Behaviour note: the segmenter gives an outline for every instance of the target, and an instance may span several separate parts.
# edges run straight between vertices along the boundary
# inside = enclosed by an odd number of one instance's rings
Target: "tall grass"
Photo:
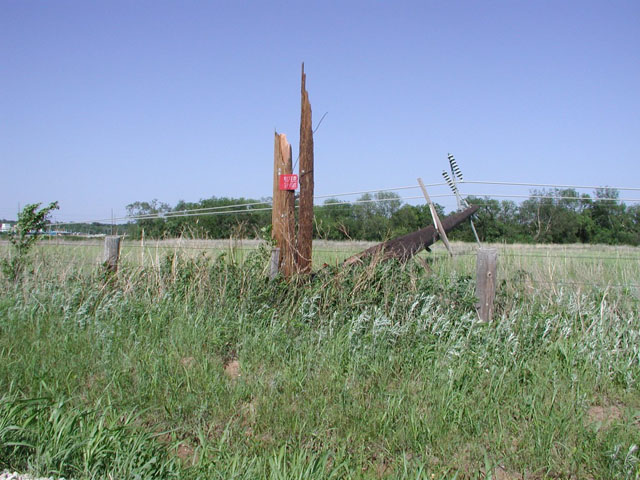
[[[240,261],[166,251],[144,266],[126,262],[116,276],[105,276],[99,269],[57,264],[45,254],[19,284],[3,282],[0,308],[0,467],[78,478],[171,478],[609,478],[637,478],[640,431],[640,340],[637,291],[584,285],[579,288],[558,284],[539,289],[540,264],[503,265],[494,323],[481,323],[476,319],[472,262],[435,258],[428,272],[422,264],[368,264],[349,269],[328,265],[310,279],[267,281],[268,251],[258,248]]]

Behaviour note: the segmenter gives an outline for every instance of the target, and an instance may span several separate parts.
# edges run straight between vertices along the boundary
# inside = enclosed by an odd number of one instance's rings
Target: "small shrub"
[[[24,270],[28,264],[28,254],[39,239],[38,234],[48,223],[48,218],[51,211],[59,208],[58,202],[52,202],[48,206],[38,210],[40,203],[30,204],[26,205],[22,211],[18,213],[18,221],[14,229],[11,233],[9,239],[15,254],[8,259],[2,259],[1,266],[3,273],[12,281],[16,281]]]

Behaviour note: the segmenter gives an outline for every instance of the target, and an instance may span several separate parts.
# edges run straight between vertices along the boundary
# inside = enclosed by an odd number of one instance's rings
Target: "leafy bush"
[[[14,255],[8,259],[2,259],[1,266],[3,272],[10,280],[14,281],[18,279],[28,264],[28,254],[39,239],[39,234],[45,227],[48,223],[48,218],[51,211],[59,208],[58,203],[54,202],[39,210],[41,203],[30,204],[26,205],[22,211],[18,214],[18,221],[10,235],[9,239],[14,251]]]

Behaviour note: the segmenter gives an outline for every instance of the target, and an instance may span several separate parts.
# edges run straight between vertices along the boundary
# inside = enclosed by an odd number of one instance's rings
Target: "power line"
[[[615,187],[605,186],[573,185],[553,184],[514,182],[492,181],[469,181],[465,180],[458,183],[463,184],[474,184],[493,185],[516,186],[523,186],[555,188],[563,188],[586,189],[597,189],[606,188],[618,190],[635,191],[640,191],[640,188],[636,187]]]
[[[197,209],[185,210],[177,212],[165,212],[153,214],[148,214],[137,216],[133,216],[115,217],[114,220],[147,220],[167,218],[175,218],[192,216],[230,214],[247,213],[262,211],[271,210],[272,206],[261,208],[219,211],[205,211],[217,208],[229,208],[237,206],[235,205],[228,205],[230,206],[212,207]],[[80,222],[57,222],[52,225],[71,225],[97,223],[108,221],[112,219],[102,219]],[[253,205],[263,204],[267,204],[270,202],[255,202]],[[252,204],[239,204],[239,206],[251,205]]]
[[[147,214],[126,216],[93,220],[70,222],[55,222],[55,225],[70,225],[94,223],[117,221],[125,220],[130,221],[134,220],[166,218],[188,216],[198,216],[196,215],[182,215],[184,214],[198,212],[205,212],[242,207],[272,204],[268,201],[255,202],[211,207],[206,207],[174,211],[153,213]],[[418,184],[413,186],[404,186],[380,189],[351,192],[344,192],[326,195],[315,196],[314,199],[330,198],[360,194],[386,192],[408,189],[419,188]],[[363,201],[363,203],[370,201],[386,201],[395,200],[399,198],[393,198],[389,199],[376,199]],[[246,210],[246,212],[267,210],[268,208]],[[445,185],[444,183],[434,183],[427,186],[438,186]],[[245,211],[226,211],[222,213],[239,213]],[[416,197],[408,197],[405,199],[412,199],[423,198],[418,196]],[[355,202],[342,202],[346,204]]]
[[[159,212],[158,215],[162,214],[166,217],[174,216],[176,214],[193,212],[200,211],[210,211],[221,210],[229,208],[248,207],[246,206],[264,205],[262,204],[268,205],[272,203],[268,201],[261,201],[259,202],[255,202],[240,204],[235,204],[218,206],[210,207],[203,207],[191,209],[176,210],[167,212]],[[120,217],[123,218],[143,218],[147,216],[157,215],[155,214],[144,214],[142,215]]]
[[[223,207],[212,207],[201,209],[184,210],[180,212],[170,212],[135,216],[115,217],[114,220],[144,220],[165,219],[186,217],[234,214],[242,214],[272,210],[272,206],[260,208],[218,211],[208,211],[214,208],[229,208],[233,206],[225,206]],[[332,202],[323,204],[322,206],[344,205],[383,202],[397,201],[421,199],[423,196],[413,196],[409,197],[395,197],[380,199],[372,199]],[[103,219],[81,222],[57,222],[52,225],[73,225],[95,223],[110,221],[112,219]],[[432,195],[432,197],[449,197],[453,194],[442,194],[440,195]],[[267,202],[256,202],[255,205],[269,203]],[[244,206],[249,204],[240,204]]]
[[[417,184],[416,185],[404,186],[390,188],[369,190],[339,193],[329,194],[314,196],[314,199],[330,198],[335,197],[354,195],[360,194],[373,193],[393,191],[410,189],[414,189],[421,188]],[[443,182],[439,183],[435,183],[426,185],[428,187],[433,187],[447,185]]]
[[[189,209],[174,211],[91,220],[71,222],[55,222],[55,225],[72,225],[96,223],[108,223],[112,221],[131,221],[148,219],[175,218],[215,214],[235,214],[269,210],[271,207],[236,210],[241,207],[249,207],[259,205],[270,205],[269,201],[256,202]],[[612,200],[620,202],[640,202],[640,199],[600,198],[595,199],[572,196],[543,195],[501,194],[471,194],[476,197],[501,198],[526,198],[591,201]],[[542,184],[518,182],[483,181],[465,181],[459,183],[513,186],[530,186],[591,189],[604,187],[595,186],[550,184]],[[314,199],[332,198],[344,196],[359,195],[370,193],[389,192],[419,188],[418,184],[397,187],[318,195]],[[397,197],[386,199],[373,199],[326,203],[323,205],[355,204],[360,203],[380,202],[398,200],[414,200],[423,198],[419,196],[411,196],[409,197]],[[640,188],[630,187],[605,187],[619,190],[640,191]],[[435,198],[442,198],[455,196],[451,194],[437,194],[431,196]],[[444,182],[427,184],[428,187],[436,187],[448,185]]]
[[[471,194],[467,195],[467,198],[471,196],[476,197],[501,198],[524,198],[529,199],[533,198],[542,199],[573,200],[580,200],[586,202],[617,201],[615,202],[640,202],[640,199],[610,198],[612,197],[602,198],[586,198],[574,196],[539,195],[509,194],[489,194],[480,193],[476,194]]]

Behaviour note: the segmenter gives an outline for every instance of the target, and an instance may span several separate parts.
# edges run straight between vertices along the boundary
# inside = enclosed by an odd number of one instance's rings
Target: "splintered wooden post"
[[[106,236],[105,239],[104,258],[103,262],[108,272],[112,272],[114,273],[117,271],[118,265],[120,246],[120,242],[121,238],[118,236]]]
[[[480,320],[489,323],[492,319],[494,308],[494,301],[496,289],[497,258],[498,254],[497,249],[488,249],[482,248],[478,250],[477,261],[476,294],[478,300],[477,309]]]
[[[312,122],[312,113],[306,86],[306,77],[302,63],[301,92],[300,152],[299,150],[300,176],[299,225],[297,247],[297,265],[299,273],[311,273],[313,222],[313,206],[314,184],[313,178],[314,166],[314,152]]]
[[[280,252],[277,267],[282,272],[287,279],[296,272],[295,249],[295,190],[280,190],[280,175],[292,174],[292,149],[286,138],[286,134],[278,134],[276,131],[274,146],[273,204],[272,215],[272,235]]]

